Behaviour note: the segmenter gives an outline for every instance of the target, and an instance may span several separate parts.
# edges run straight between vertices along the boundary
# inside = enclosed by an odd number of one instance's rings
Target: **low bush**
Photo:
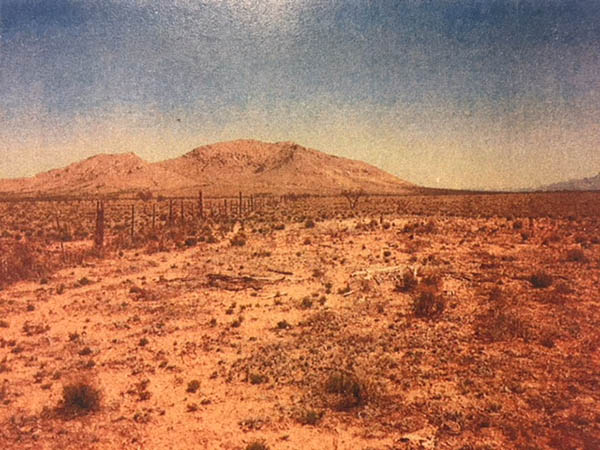
[[[79,380],[63,386],[63,393],[62,401],[58,408],[61,415],[67,418],[72,418],[82,416],[99,411],[101,404],[101,394],[99,390],[89,382]]]
[[[23,242],[16,242],[12,243],[0,243],[0,287],[14,282],[36,278],[43,276],[48,272],[46,264],[42,259],[39,253],[32,244]]]
[[[245,450],[269,450],[269,448],[264,441],[256,441],[247,445]]]
[[[537,289],[541,289],[546,288],[552,285],[553,279],[551,275],[543,271],[538,271],[530,275],[529,280],[533,287]]]
[[[476,335],[481,339],[487,342],[500,342],[520,338],[527,342],[533,337],[531,326],[519,317],[513,312],[506,310],[502,307],[494,307],[479,316],[476,320]]]
[[[402,276],[396,279],[395,287],[395,291],[400,292],[409,292],[416,288],[418,284],[418,280],[415,275],[413,271],[408,269],[403,272]]]
[[[581,248],[572,248],[567,251],[566,256],[566,260],[570,262],[585,262],[586,260],[585,254]]]
[[[313,409],[307,408],[308,409],[303,409],[298,413],[297,418],[298,422],[303,425],[311,425],[313,426],[319,423],[322,418],[324,414],[322,411],[317,411]]]
[[[368,391],[363,383],[355,374],[344,371],[335,371],[329,375],[325,381],[324,388],[325,393],[329,395],[329,404],[336,410],[341,411],[345,411],[364,405],[368,399]]]
[[[413,299],[413,312],[417,318],[432,319],[440,316],[445,308],[445,302],[442,296],[438,293],[437,289],[425,285],[425,286],[420,287],[419,291]]]
[[[246,238],[245,234],[241,233],[237,233],[230,241],[231,245],[234,246],[244,246],[246,243]]]

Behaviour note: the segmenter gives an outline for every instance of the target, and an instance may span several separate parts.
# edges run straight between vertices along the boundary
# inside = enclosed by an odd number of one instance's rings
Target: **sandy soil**
[[[3,448],[37,448],[244,449],[259,441],[271,449],[561,448],[600,449],[600,265],[599,222],[595,219],[570,220],[539,217],[528,219],[397,215],[321,220],[311,227],[305,223],[286,223],[284,229],[237,224],[222,240],[168,252],[154,252],[142,247],[59,271],[45,280],[19,282],[0,291],[0,443]],[[67,418],[61,408],[64,386],[79,380],[99,390],[101,399],[99,410]],[[429,291],[435,305],[421,314],[415,305]],[[332,376],[352,381],[351,392],[332,388]],[[232,245],[233,237],[245,234],[245,245]],[[547,286],[531,276],[547,276]]]

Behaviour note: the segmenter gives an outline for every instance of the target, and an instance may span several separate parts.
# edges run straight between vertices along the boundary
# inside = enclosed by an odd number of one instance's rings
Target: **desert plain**
[[[193,214],[190,199],[169,223],[167,200],[111,200],[105,206],[106,234],[102,249],[93,247],[96,201],[17,201],[0,203],[0,318],[0,444],[6,449],[193,449],[407,449],[430,448],[483,449],[594,449],[600,447],[600,193],[571,193],[362,196],[354,206],[345,197],[293,197],[260,203],[248,210]],[[138,211],[131,229],[131,204]],[[154,203],[155,225],[150,225]]]

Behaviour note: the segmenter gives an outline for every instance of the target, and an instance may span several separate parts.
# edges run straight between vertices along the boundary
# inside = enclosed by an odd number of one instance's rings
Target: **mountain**
[[[289,142],[267,143],[254,140],[238,140],[199,147],[180,157],[150,164],[132,153],[97,155],[63,168],[42,173],[30,178],[0,180],[0,193],[24,196],[53,195],[90,195],[129,194],[144,191],[165,195],[196,195],[200,188],[207,195],[234,195],[241,191],[245,194],[271,193],[278,195],[287,193],[338,194],[345,189],[360,189],[374,193],[400,193],[410,191],[415,186],[366,163],[330,155]]]
[[[537,190],[548,191],[567,191],[590,190],[600,190],[600,173],[595,176],[586,178],[570,180],[562,182],[546,185],[539,188]]]
[[[368,192],[395,193],[405,191],[413,185],[366,163],[330,155],[289,142],[268,143],[252,140],[238,140],[199,147],[180,157],[158,163],[159,167],[194,181],[196,186],[210,193],[234,194],[241,190],[248,193],[260,193],[269,192],[277,194],[292,193],[333,194],[345,189],[363,189]]]
[[[60,169],[56,169],[41,173],[31,178],[0,180],[0,192],[19,194],[25,196],[48,195],[102,195],[118,193],[131,193],[145,190],[168,191],[178,190],[190,185],[191,181],[171,173],[145,161],[132,153],[122,154],[100,154]]]

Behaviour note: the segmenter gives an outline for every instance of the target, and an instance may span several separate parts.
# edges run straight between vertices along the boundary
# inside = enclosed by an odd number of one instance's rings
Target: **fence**
[[[246,196],[240,191],[237,197],[219,198],[206,199],[201,190],[196,198],[188,197],[180,197],[170,198],[160,197],[155,200],[142,200],[144,207],[144,215],[147,215],[146,206],[150,202],[152,206],[150,217],[151,230],[157,230],[160,221],[166,227],[184,226],[189,222],[200,219],[241,219],[249,213],[269,207],[274,207],[285,201],[287,197],[260,196],[250,195]],[[106,203],[133,200],[129,215],[129,238],[134,239],[136,224],[136,202],[140,199],[105,199],[96,201],[96,209],[94,239],[94,245],[100,249],[104,244],[105,217]],[[164,218],[157,209],[162,204],[168,204],[168,214]]]

